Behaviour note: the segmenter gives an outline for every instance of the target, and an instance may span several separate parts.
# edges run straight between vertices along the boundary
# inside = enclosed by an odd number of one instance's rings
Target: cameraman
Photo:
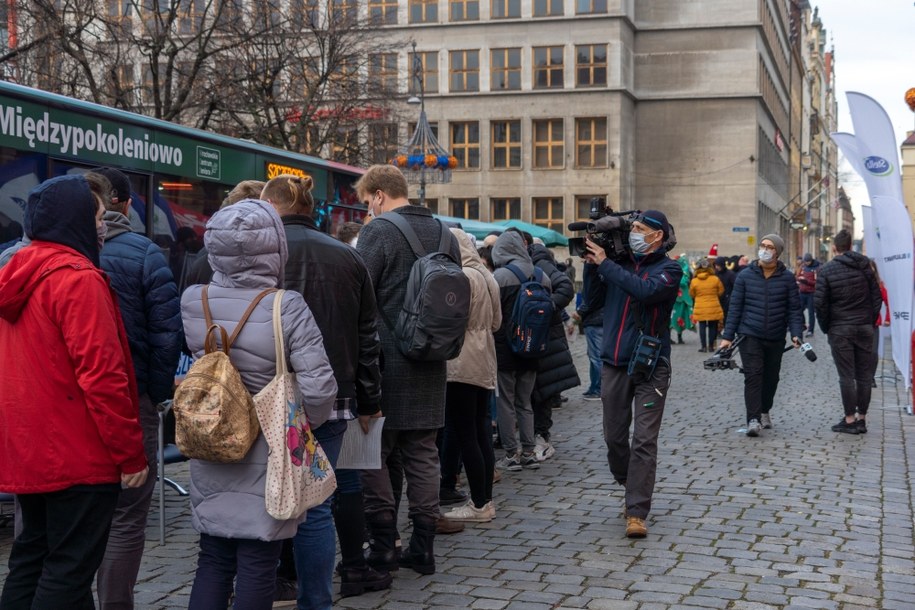
[[[800,347],[803,328],[803,320],[798,289],[794,276],[779,259],[784,249],[784,240],[777,234],[768,234],[761,239],[757,260],[750,263],[746,271],[738,275],[730,298],[728,314],[720,345],[721,349],[729,347],[738,332],[745,337],[739,347],[745,378],[744,389],[748,437],[758,437],[761,428],[772,428],[770,413],[778,383],[786,328],[790,330],[794,348]]]
[[[603,406],[603,429],[611,475],[625,488],[627,538],[644,538],[647,534],[646,519],[650,510],[657,465],[657,440],[670,381],[670,340],[668,324],[682,274],[680,266],[666,256],[665,245],[671,235],[669,223],[662,212],[649,210],[634,217],[628,240],[629,254],[619,262],[608,259],[603,247],[588,238],[586,261],[598,266],[597,272],[607,287],[603,316],[601,395]],[[654,370],[628,372],[630,360],[642,334],[660,338],[661,345]],[[606,217],[608,231],[619,231],[624,221],[618,217]],[[635,423],[630,445],[629,429],[633,419]]]

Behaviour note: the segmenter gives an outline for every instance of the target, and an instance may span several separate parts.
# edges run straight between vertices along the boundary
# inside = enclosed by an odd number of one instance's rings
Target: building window
[[[577,14],[584,14],[607,13],[607,0],[576,0],[576,10]]]
[[[369,0],[368,5],[370,23],[373,25],[397,25],[397,20],[398,0]]]
[[[454,22],[465,21],[475,21],[479,20],[479,0],[450,0],[450,21]]]
[[[511,121],[493,121],[491,125],[492,167],[496,169],[521,169],[521,123],[518,119]]]
[[[533,11],[533,17],[560,16],[564,14],[563,5],[563,0],[534,0]]]
[[[559,46],[551,47],[535,47],[533,50],[533,88],[562,88],[564,84],[563,51],[563,47]]]
[[[576,119],[576,166],[582,168],[607,167],[607,118],[601,117],[599,118],[582,118]]]
[[[358,160],[360,151],[359,142],[359,135],[358,128],[354,127],[339,127],[333,139],[331,148],[333,160],[344,163],[353,164]]]
[[[410,23],[436,23],[438,19],[437,14],[438,0],[409,0],[409,19]]]
[[[578,87],[599,86],[607,86],[607,45],[600,45],[582,45],[576,46],[576,83]]]
[[[521,202],[520,198],[491,198],[491,220],[494,221],[516,219],[520,219],[520,212]]]
[[[564,224],[563,219],[563,201],[562,197],[536,197],[532,199],[533,205],[533,223],[556,231],[562,233]]]
[[[467,50],[465,51],[454,51],[450,52],[450,92],[468,92],[479,91],[479,51],[473,50]]]
[[[605,199],[605,195],[593,195],[579,195],[575,196],[576,206],[576,221],[590,221],[591,200],[595,198],[601,198]]]
[[[533,120],[533,167],[538,169],[551,168],[562,168],[564,164],[564,132],[562,119]]]
[[[177,15],[178,31],[180,35],[192,35],[196,33],[200,30],[207,7],[205,0],[179,0],[177,8]],[[158,8],[162,12],[169,12],[160,8]],[[166,19],[169,17],[165,16],[162,18]]]
[[[416,52],[415,57],[419,60],[422,67],[421,76],[425,93],[439,93],[439,87],[438,56],[438,51],[429,51],[427,52]],[[409,93],[414,94],[419,93],[420,89],[419,79],[415,77],[412,67],[414,64],[414,54],[409,52],[408,57],[410,68]]]
[[[370,92],[376,95],[388,92],[395,92],[397,89],[397,53],[370,54],[369,69],[369,85],[381,91],[375,92]]]
[[[122,35],[129,35],[132,31],[132,16],[133,14],[132,7],[134,0],[108,0],[108,16],[112,25],[118,27],[118,33]],[[2,22],[5,26],[6,21]]]
[[[480,147],[479,126],[479,122],[454,122],[450,124],[451,140],[451,152],[457,159],[459,169],[480,168]]]
[[[493,49],[491,52],[491,91],[508,90],[521,90],[521,48],[514,48],[512,49]]]
[[[355,24],[358,17],[358,0],[333,0],[331,5],[333,24],[344,24],[351,25]]]
[[[390,163],[396,154],[397,150],[397,123],[376,123],[369,126],[369,145],[372,162],[378,164],[383,164]]]
[[[439,213],[438,198],[425,198],[425,207],[429,209],[434,215]],[[410,198],[409,200],[411,204],[420,205],[419,198]]]
[[[320,23],[320,15],[319,0],[294,0],[291,5],[291,20],[293,25],[297,27],[317,28]]]
[[[520,18],[520,0],[492,0],[491,9],[491,15],[493,19],[508,18]]]
[[[450,215],[457,218],[462,218],[466,219],[479,220],[480,214],[478,198],[449,198],[450,211]]]
[[[438,122],[431,122],[430,120],[429,125],[430,129],[434,137],[438,140],[439,138],[439,133]],[[414,134],[416,130],[417,124],[416,122],[409,122],[408,125],[408,140]]]

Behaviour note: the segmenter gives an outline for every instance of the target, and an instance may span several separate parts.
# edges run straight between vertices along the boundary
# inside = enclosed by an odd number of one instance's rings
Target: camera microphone
[[[573,231],[584,231],[588,229],[590,222],[582,222],[573,222],[568,224],[568,230]]]
[[[809,361],[814,362],[817,360],[817,356],[812,347],[809,343],[805,342],[799,347],[800,351]]]

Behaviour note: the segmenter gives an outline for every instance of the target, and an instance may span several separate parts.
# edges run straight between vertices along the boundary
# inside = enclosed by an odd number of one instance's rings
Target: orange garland
[[[905,100],[910,109],[915,113],[915,87],[914,87],[907,90],[905,94]]]

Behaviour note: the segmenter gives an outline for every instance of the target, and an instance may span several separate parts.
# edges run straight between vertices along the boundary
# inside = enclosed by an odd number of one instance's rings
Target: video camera
[[[713,356],[704,361],[703,365],[706,370],[728,370],[740,367],[734,357],[734,351],[743,339],[742,335],[736,337],[734,341],[726,348],[721,348],[716,351]]]
[[[573,222],[568,225],[569,231],[587,231],[589,239],[603,248],[608,258],[618,262],[628,257],[630,253],[629,238],[633,218],[638,211],[614,212],[603,197],[595,197],[590,200],[589,222]],[[587,253],[585,238],[570,238],[569,243],[570,254],[584,257]]]

